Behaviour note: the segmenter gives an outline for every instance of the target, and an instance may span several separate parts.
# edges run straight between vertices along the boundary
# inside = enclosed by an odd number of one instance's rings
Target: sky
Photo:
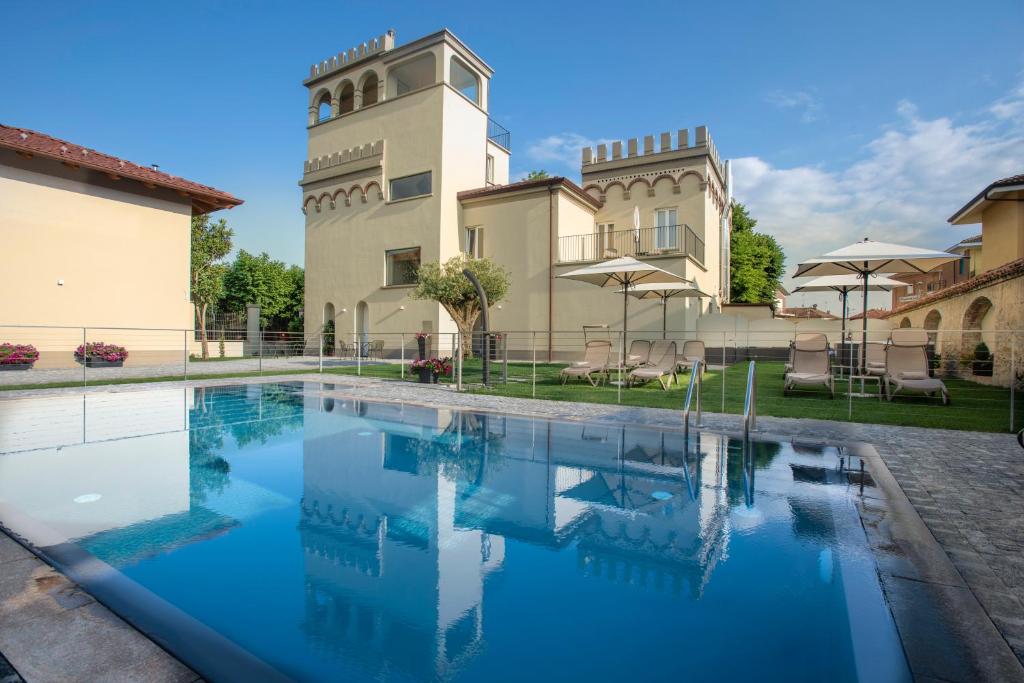
[[[298,182],[305,157],[308,93],[301,83],[312,64],[394,28],[398,45],[447,26],[493,67],[489,114],[512,132],[512,174],[539,169],[579,180],[580,146],[707,124],[723,158],[733,160],[734,195],[786,251],[788,274],[799,261],[864,238],[944,249],[980,230],[947,225],[946,219],[992,180],[1024,171],[1024,4],[1021,0],[835,3],[815,1],[703,3],[534,3],[400,2],[377,3],[180,0],[173,3],[127,2],[14,3],[4,9],[6,32],[0,44],[0,123],[37,130],[231,192],[246,204],[222,214],[236,232],[235,246],[302,265],[304,223]],[[831,298],[796,295],[789,305],[819,304],[837,310]]]

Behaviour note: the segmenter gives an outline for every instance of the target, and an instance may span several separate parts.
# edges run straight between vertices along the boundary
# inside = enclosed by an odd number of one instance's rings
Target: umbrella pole
[[[867,323],[868,286],[868,279],[869,275],[866,270],[864,273],[863,298],[864,309],[863,313],[862,332],[861,367],[861,374],[866,376],[866,363]]]
[[[848,291],[845,287],[841,290],[842,306],[841,329],[841,347],[843,355],[842,362],[844,367],[847,367],[847,361],[851,361],[845,333],[847,315]],[[852,367],[852,361],[848,364]]]
[[[663,309],[663,340],[668,338],[666,335],[667,331],[667,307],[668,297],[662,297]]]

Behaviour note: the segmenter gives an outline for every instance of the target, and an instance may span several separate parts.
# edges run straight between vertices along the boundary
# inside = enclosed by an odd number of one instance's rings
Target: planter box
[[[32,369],[34,362],[31,363],[22,363],[0,364],[0,371],[22,371]]]
[[[972,362],[972,375],[990,377],[993,375],[993,369],[994,361],[991,360],[981,361],[976,360]]]
[[[96,368],[107,367],[123,367],[124,360],[113,361],[109,361],[102,359],[89,357],[85,359],[85,363],[86,367]],[[82,362],[79,358],[78,363]]]

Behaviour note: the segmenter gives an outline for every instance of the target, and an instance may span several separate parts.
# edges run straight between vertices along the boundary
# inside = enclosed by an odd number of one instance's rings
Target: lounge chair
[[[644,382],[657,379],[663,390],[667,390],[672,382],[676,380],[677,356],[675,342],[667,342],[659,339],[652,346],[650,356],[651,360],[647,366],[632,370],[627,377],[627,386],[632,386],[638,382]]]
[[[792,369],[785,375],[784,394],[796,385],[823,385],[830,391],[830,397],[834,398],[834,382],[831,370],[831,360],[827,338],[824,334],[812,333],[802,333],[797,335],[793,343],[793,362]]]
[[[873,376],[884,376],[886,373],[886,344],[881,342],[868,342],[866,348],[866,374]]]
[[[635,340],[631,342],[628,352],[626,356],[624,365],[627,370],[647,365],[650,360],[650,356],[652,345],[650,341],[642,340]]]
[[[695,340],[690,340],[683,343],[682,351],[678,360],[678,365],[680,372],[688,368],[692,371],[696,361],[699,360],[702,362],[702,375],[706,370],[705,358],[706,356],[706,349],[703,341]]]
[[[904,390],[917,391],[929,396],[939,394],[945,406],[951,403],[948,390],[941,380],[930,376],[927,350],[928,334],[926,330],[914,328],[898,328],[891,331],[890,339],[885,351],[886,365],[883,380],[887,397],[891,401],[897,392]]]
[[[596,387],[602,380],[607,378],[609,362],[610,362],[612,345],[610,341],[597,340],[587,342],[585,348],[584,359],[562,369],[560,373],[561,384],[565,384],[569,378],[585,379]]]
[[[790,341],[789,345],[788,354],[788,359],[784,366],[783,377],[784,379],[793,368],[794,356],[794,342]]]

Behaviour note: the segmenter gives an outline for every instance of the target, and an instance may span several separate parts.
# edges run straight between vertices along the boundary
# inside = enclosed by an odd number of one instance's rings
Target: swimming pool
[[[320,384],[294,383],[163,389],[10,400],[0,404],[0,521],[114,609],[211,680],[290,678],[304,680],[638,680],[650,678],[794,680],[911,680],[857,510],[856,459],[835,448],[756,441],[749,446],[724,436],[590,422],[567,422],[413,405],[326,397]]]

